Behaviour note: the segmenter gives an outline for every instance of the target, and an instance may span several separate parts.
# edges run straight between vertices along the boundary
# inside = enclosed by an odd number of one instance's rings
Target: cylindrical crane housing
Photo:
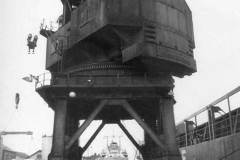
[[[138,61],[144,68],[150,72],[167,72],[177,76],[189,75],[196,71],[196,64],[193,55],[193,50],[195,46],[194,41],[192,18],[191,11],[184,0],[133,0],[129,1],[125,0],[86,0],[81,3],[71,12],[71,16],[64,19],[69,19],[61,28],[50,37],[48,41],[47,58],[47,69],[51,70],[56,62],[63,58],[54,52],[59,52],[59,45],[65,55],[65,68],[83,64],[97,63],[103,61],[110,61],[119,60],[123,63],[127,63],[131,61]],[[71,1],[74,5],[74,0]]]

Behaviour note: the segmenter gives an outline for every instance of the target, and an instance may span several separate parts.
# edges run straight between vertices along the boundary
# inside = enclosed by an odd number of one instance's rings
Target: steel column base
[[[80,147],[73,147],[73,148],[66,151],[65,155],[65,159],[63,160],[81,160],[82,158],[82,156],[84,152],[82,148]]]
[[[48,160],[64,160],[64,157],[62,156],[57,155],[53,155],[50,153],[48,157]]]
[[[170,155],[165,155],[165,156],[153,159],[151,160],[182,160],[182,158],[180,154],[179,155],[175,155],[171,154],[173,155],[168,154]]]

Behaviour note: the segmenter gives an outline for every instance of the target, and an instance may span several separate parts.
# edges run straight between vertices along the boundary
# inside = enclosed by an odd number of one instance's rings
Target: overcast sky
[[[35,75],[45,72],[45,61],[46,39],[40,35],[35,55],[28,55],[27,52],[26,40],[28,33],[38,34],[40,24],[43,18],[50,20],[56,20],[62,11],[60,0],[26,0],[22,1],[18,0],[2,0],[0,7],[0,56],[0,74],[0,131],[5,131],[30,130],[34,132],[33,137],[25,136],[4,136],[4,143],[15,150],[26,152],[30,154],[39,149],[41,144],[41,138],[43,134],[52,135],[53,113],[42,99],[34,90],[34,84],[25,82],[21,78],[31,73]],[[177,102],[175,106],[175,118],[177,122],[194,112],[198,110],[239,85],[240,79],[240,39],[240,2],[237,0],[188,0],[188,3],[193,13],[194,29],[196,45],[194,52],[197,63],[198,72],[191,76],[180,79],[176,78],[175,86],[175,98]],[[20,93],[21,99],[18,111],[15,109],[14,98],[16,92]],[[107,135],[123,135],[117,128],[113,129],[107,128],[112,132]],[[106,129],[98,138],[99,143],[103,138]],[[232,103],[236,106],[237,102],[236,97]],[[127,141],[122,144],[127,146],[130,143]],[[139,139],[143,135],[137,135]],[[124,136],[123,141],[127,140]]]

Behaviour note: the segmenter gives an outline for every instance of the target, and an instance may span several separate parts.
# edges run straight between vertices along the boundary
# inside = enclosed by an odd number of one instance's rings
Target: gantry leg
[[[68,107],[67,110],[66,124],[65,137],[65,143],[68,142],[68,141],[78,129],[79,121],[79,119],[75,113],[72,107]],[[82,148],[79,147],[79,144],[77,140],[69,150],[65,150],[65,156],[67,160],[81,160],[82,156]]]
[[[162,113],[162,126],[165,142],[167,153],[163,158],[165,160],[181,160],[181,158],[176,142],[176,130],[175,123],[173,106],[175,103],[174,97],[170,96],[169,97],[165,97],[160,99],[160,110]]]
[[[67,100],[61,99],[57,99],[55,102],[53,107],[55,111],[54,120],[54,126],[53,135],[52,148],[51,152],[48,157],[49,160],[63,160],[64,158],[64,149],[65,131],[66,114],[67,108]]]
[[[147,133],[146,135],[146,131],[144,131],[145,135],[144,133],[144,138],[145,144],[143,148],[143,152],[142,155],[144,159],[144,160],[148,160],[159,159],[159,156],[160,158],[163,150],[157,145],[156,144],[151,138]],[[156,117],[149,116],[144,118],[144,122],[153,130],[156,135],[160,135],[159,134],[157,130],[157,121]]]

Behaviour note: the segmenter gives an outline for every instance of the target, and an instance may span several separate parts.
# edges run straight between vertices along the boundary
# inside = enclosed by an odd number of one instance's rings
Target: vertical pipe
[[[65,130],[66,116],[67,104],[67,100],[58,99],[54,104],[54,107],[53,107],[55,111],[54,120],[53,140],[52,143],[52,149],[48,159],[56,159],[63,160],[64,158],[64,146]]]
[[[227,100],[228,104],[229,116],[230,130],[231,135],[233,132],[232,118],[231,113],[231,109],[230,100],[228,96]]]

